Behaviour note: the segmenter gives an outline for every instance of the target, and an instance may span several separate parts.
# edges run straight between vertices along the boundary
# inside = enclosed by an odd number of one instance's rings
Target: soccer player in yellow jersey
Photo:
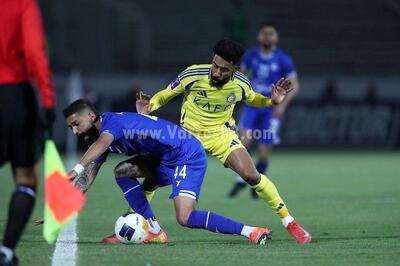
[[[305,244],[311,242],[311,236],[290,214],[284,202],[280,196],[274,184],[264,175],[258,172],[249,154],[241,142],[235,130],[235,121],[232,116],[235,105],[240,100],[251,106],[262,107],[273,106],[281,103],[289,92],[293,89],[289,80],[282,78],[273,86],[271,98],[266,97],[253,91],[249,81],[239,70],[238,64],[244,52],[243,46],[233,41],[227,40],[219,40],[214,48],[214,56],[211,64],[192,65],[182,72],[178,76],[167,88],[157,93],[151,98],[143,93],[139,93],[136,105],[139,113],[147,114],[160,108],[175,96],[184,93],[184,98],[181,109],[181,126],[194,135],[200,140],[205,150],[220,160],[222,164],[230,168],[243,178],[257,193],[277,214],[290,235],[299,243]]]

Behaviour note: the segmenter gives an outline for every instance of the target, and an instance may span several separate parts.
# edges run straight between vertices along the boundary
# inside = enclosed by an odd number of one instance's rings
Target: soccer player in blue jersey
[[[258,145],[258,161],[256,165],[258,172],[264,173],[268,170],[269,158],[272,150],[272,146],[279,144],[280,140],[279,132],[280,130],[280,121],[288,105],[296,94],[299,88],[299,84],[295,67],[291,58],[281,49],[277,47],[279,38],[276,26],[271,23],[263,23],[260,28],[258,35],[259,46],[248,50],[245,54],[241,66],[241,71],[248,76],[254,91],[271,98],[272,83],[274,84],[283,77],[289,79],[294,89],[285,99],[282,103],[273,107],[256,108],[248,105],[244,105],[242,111],[239,125],[241,129],[242,143],[248,150],[252,145],[255,140]],[[246,184],[240,176],[237,176],[235,183],[229,194],[230,197],[235,197],[242,189],[246,187]],[[257,199],[258,197],[254,190],[251,190],[253,198]]]
[[[168,243],[168,237],[158,224],[153,211],[148,201],[144,189],[136,178],[145,174],[146,178],[143,186],[152,187],[171,185],[173,190],[170,196],[174,203],[178,223],[189,228],[199,228],[226,234],[235,234],[245,236],[253,243],[260,245],[265,245],[267,240],[271,238],[269,229],[248,226],[238,222],[209,211],[195,210],[200,194],[201,187],[207,166],[207,159],[201,143],[189,133],[178,126],[172,123],[154,116],[145,115],[134,113],[112,113],[108,112],[98,115],[92,104],[88,101],[80,99],[70,104],[64,111],[66,122],[75,134],[93,142],[80,161],[69,173],[69,177],[81,190],[87,190],[93,182],[101,165],[109,153],[123,154],[132,158],[117,165],[114,171],[116,181],[131,208],[148,220],[150,233],[144,243]],[[147,158],[138,164],[138,157]]]

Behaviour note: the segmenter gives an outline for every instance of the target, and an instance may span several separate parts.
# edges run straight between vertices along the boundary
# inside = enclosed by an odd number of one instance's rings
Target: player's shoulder
[[[248,49],[247,49],[245,53],[245,56],[255,57],[259,55],[260,53],[260,48],[258,47],[253,47]]]
[[[196,64],[190,66],[180,73],[179,76],[180,80],[186,79],[189,78],[194,78],[192,77],[198,78],[207,77],[209,74],[211,65],[209,64]]]
[[[280,48],[276,48],[276,50],[274,52],[277,57],[283,60],[292,60],[292,59],[289,54],[282,49]]]
[[[244,74],[239,71],[235,71],[233,75],[231,81],[236,84],[242,87],[247,88],[245,87],[251,88],[251,84],[249,80]]]
[[[129,112],[103,112],[101,116],[103,122],[108,121],[123,121],[130,118],[135,117],[139,114],[135,113]]]

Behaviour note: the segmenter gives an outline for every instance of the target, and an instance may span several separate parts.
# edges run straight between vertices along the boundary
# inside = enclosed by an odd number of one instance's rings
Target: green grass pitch
[[[214,158],[209,158],[209,168],[204,182],[198,209],[211,210],[251,225],[266,226],[273,230],[273,240],[268,247],[251,245],[244,237],[216,234],[203,230],[186,229],[176,224],[172,202],[168,198],[170,187],[159,189],[152,203],[160,223],[169,236],[170,245],[103,245],[98,242],[103,237],[113,232],[114,221],[126,210],[126,204],[112,176],[113,166],[125,157],[111,157],[103,168],[91,190],[87,193],[88,201],[78,219],[78,250],[77,265],[247,265],[395,265],[400,259],[400,156],[399,152],[347,151],[339,152],[317,151],[275,151],[268,176],[273,180],[287,204],[291,212],[313,236],[313,243],[305,246],[296,244],[289,236],[281,225],[279,220],[261,200],[251,200],[249,190],[244,191],[239,197],[232,200],[226,197],[235,176],[230,170],[224,169]],[[41,227],[34,227],[31,221],[17,250],[22,265],[50,265],[54,247],[46,244],[42,237]],[[8,165],[0,169],[0,232],[4,231],[8,200],[13,186]],[[41,191],[32,220],[43,215],[43,192]]]

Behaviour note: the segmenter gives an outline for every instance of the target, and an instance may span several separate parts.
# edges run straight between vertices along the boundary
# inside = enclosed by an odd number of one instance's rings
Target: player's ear
[[[92,122],[95,122],[97,120],[97,116],[94,112],[90,111],[88,114],[89,117]]]

